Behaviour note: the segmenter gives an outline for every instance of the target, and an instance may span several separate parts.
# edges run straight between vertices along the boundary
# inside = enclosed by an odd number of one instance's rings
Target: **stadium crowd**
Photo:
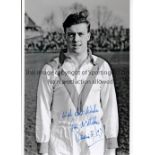
[[[123,26],[114,26],[112,27],[107,28],[105,27],[101,27],[98,29],[92,29],[91,32],[91,38],[88,46],[94,51],[129,51],[129,29],[127,28],[123,28]],[[26,41],[25,44],[25,50],[28,52],[36,51],[39,52],[45,52],[58,51],[66,48],[66,44],[63,32],[51,32],[49,33],[48,33],[44,36],[38,39],[35,39],[30,41]]]

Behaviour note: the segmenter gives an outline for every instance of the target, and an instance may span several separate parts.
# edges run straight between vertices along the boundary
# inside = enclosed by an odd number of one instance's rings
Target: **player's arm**
[[[52,87],[50,83],[50,75],[46,73],[52,70],[52,69],[49,65],[45,65],[42,70],[39,81],[37,95],[37,103],[36,120],[36,140],[38,144],[38,152],[42,154],[43,155],[47,155],[48,151],[48,143],[50,138],[50,134],[51,118],[51,112],[50,110],[52,98],[52,91],[53,93]]]
[[[107,62],[104,62],[103,66],[102,66],[104,71],[105,71],[109,74],[104,74],[103,77],[104,83],[101,88],[101,101],[103,112],[103,119],[102,119],[105,131],[105,135],[106,139],[105,138],[106,146],[106,155],[115,155],[115,150],[118,146],[117,140],[118,132],[118,126],[119,128],[118,121],[118,111],[116,95],[111,70]]]

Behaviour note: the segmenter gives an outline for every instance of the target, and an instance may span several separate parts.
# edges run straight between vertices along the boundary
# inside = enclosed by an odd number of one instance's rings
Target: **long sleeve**
[[[51,76],[49,73],[53,70],[52,69],[49,65],[45,65],[42,70],[39,81],[37,95],[37,103],[36,120],[36,140],[38,144],[39,142],[39,153],[47,153],[48,151],[48,143],[50,138],[50,134],[51,118],[51,113],[50,109],[52,100],[52,92],[53,94],[52,85],[49,83]]]
[[[106,149],[114,149],[118,147],[117,139],[118,133],[118,111],[116,95],[113,80],[112,73],[110,68],[107,62],[104,62],[103,67],[104,72],[108,74],[104,74],[103,77],[104,84],[102,84],[101,91],[101,101],[103,112],[103,123],[105,130],[106,145]]]

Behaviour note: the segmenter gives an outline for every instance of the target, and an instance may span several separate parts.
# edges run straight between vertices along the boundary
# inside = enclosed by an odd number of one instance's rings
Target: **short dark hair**
[[[86,23],[87,25],[88,32],[90,32],[90,23],[87,19],[88,15],[88,11],[86,10],[82,10],[84,11],[81,11],[77,13],[70,14],[65,20],[63,24],[64,32],[66,32],[66,28],[67,28],[73,25],[82,23]]]

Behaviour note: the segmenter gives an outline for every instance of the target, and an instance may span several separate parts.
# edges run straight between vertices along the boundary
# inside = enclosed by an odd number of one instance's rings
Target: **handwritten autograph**
[[[84,120],[77,124],[78,123],[72,123],[71,125],[71,129],[73,132],[73,129],[77,129],[82,128],[93,125],[98,124],[99,124],[101,123],[97,121],[96,116],[95,117],[91,117],[88,119]]]
[[[103,136],[103,129],[99,128],[97,129],[91,130],[86,133],[82,133],[75,131],[74,133],[76,137],[78,143],[79,142],[84,141],[88,139],[89,139],[93,140],[91,145],[97,141],[99,141],[104,138],[103,137],[102,134]],[[94,138],[98,138],[96,139],[95,140],[95,141],[92,139]]]
[[[78,142],[83,141],[89,139],[98,138],[93,142],[100,141],[103,137],[103,129],[100,121],[98,119],[97,121],[97,116],[93,116],[95,115],[88,117],[85,119],[77,122],[73,121],[71,124],[70,129],[71,127],[71,133],[72,131],[75,135]],[[62,113],[61,117],[64,118],[68,118],[77,117],[94,113],[98,113],[99,111],[96,105],[89,105],[91,106],[87,106],[83,111],[80,111],[72,112],[71,109],[69,111],[65,112]],[[89,126],[93,126],[95,127],[90,129],[92,130],[90,130]]]
[[[71,110],[71,108],[69,111],[65,112],[62,113],[62,118],[72,117],[75,116],[75,117],[80,116],[87,115],[92,113],[96,113],[99,112],[99,111],[96,106],[96,103],[95,105],[91,105],[86,107],[83,111],[77,111],[73,113]]]
[[[74,134],[75,132],[76,137],[79,142],[81,141],[95,137],[101,137],[103,133],[103,132],[100,126],[100,122],[98,121],[97,121],[96,117],[91,117],[88,119],[84,120],[77,124],[78,123],[72,123],[71,126],[71,130]],[[82,132],[81,133],[82,129],[85,129],[86,132],[86,128],[89,129],[86,127],[93,126],[95,125],[97,126],[93,129],[95,130],[90,130],[89,132],[87,131],[86,133]]]

